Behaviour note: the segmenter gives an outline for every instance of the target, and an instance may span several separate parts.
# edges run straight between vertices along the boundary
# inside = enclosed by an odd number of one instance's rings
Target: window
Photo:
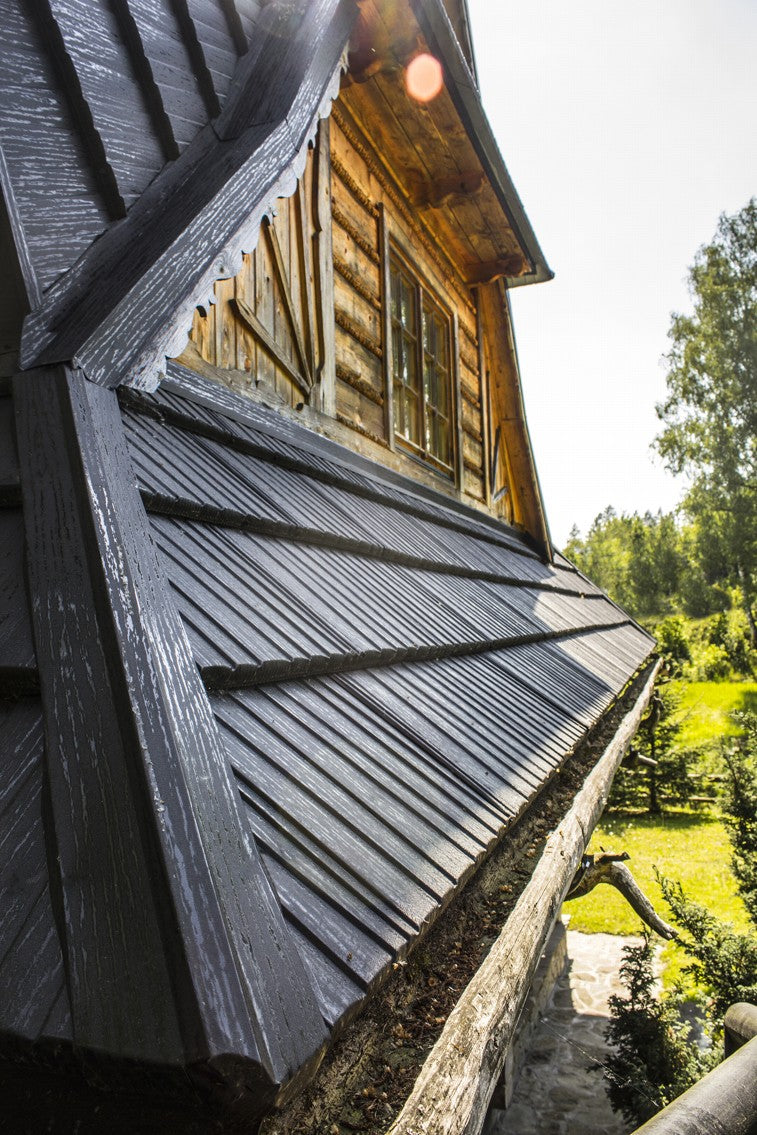
[[[392,346],[392,374],[393,424],[395,439],[403,446],[451,476],[453,472],[453,434],[450,350],[451,334],[450,319],[421,284],[395,256],[390,258],[390,315]]]

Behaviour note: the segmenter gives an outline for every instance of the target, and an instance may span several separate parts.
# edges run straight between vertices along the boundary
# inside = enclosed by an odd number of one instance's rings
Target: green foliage
[[[691,960],[684,968],[699,988],[705,990],[711,999],[711,1011],[716,1020],[721,1020],[727,1008],[737,1001],[757,1001],[757,934],[736,932],[731,924],[721,921],[704,906],[690,899],[680,884],[660,876],[659,881],[662,893],[671,910],[675,924],[683,931],[679,943]]]
[[[610,506],[596,517],[584,540],[574,527],[564,553],[587,575],[636,618],[642,618],[673,610],[677,607],[681,573],[686,570],[686,562],[681,551],[681,535],[673,515],[664,513],[619,515]]]
[[[729,774],[729,783],[726,802],[727,815],[726,819],[733,848],[732,868],[737,880],[742,899],[753,923],[757,927],[757,712],[747,712],[736,715],[742,731],[740,735],[723,750]]]
[[[691,650],[686,621],[681,614],[668,616],[660,622],[655,625],[653,632],[657,640],[659,653],[668,663],[670,668],[673,672],[680,673],[683,665],[691,660]]]
[[[729,558],[724,551],[721,525],[711,518],[694,518],[685,523],[678,521],[672,513],[619,514],[609,506],[596,517],[584,539],[574,526],[564,551],[568,558],[636,619],[649,620],[677,614],[700,618],[728,611],[743,602],[741,588],[732,586],[733,574]],[[741,631],[748,652],[750,631],[745,618]],[[740,659],[744,661],[744,649],[742,645]]]
[[[752,199],[737,215],[721,217],[713,241],[699,250],[688,276],[693,309],[690,314],[673,314],[669,336],[672,346],[668,354],[667,399],[656,408],[664,427],[655,444],[673,473],[687,473],[691,483],[684,499],[684,509],[695,524],[700,569],[740,587],[753,645],[757,644],[755,621],[755,592],[757,585],[757,437],[757,199]]]
[[[645,933],[642,946],[626,946],[619,976],[629,995],[625,998],[614,995],[609,998],[611,1017],[606,1036],[615,1049],[604,1061],[607,1071],[606,1088],[613,1110],[621,1112],[630,1123],[643,1123],[707,1072],[715,1063],[715,1052],[702,1053],[690,1037],[691,1027],[682,1021],[675,994],[655,996],[654,954],[649,935]]]
[[[657,765],[622,768],[614,782],[610,805],[617,808],[641,808],[653,815],[661,813],[664,802],[679,802],[686,799],[692,792],[690,777],[690,754],[677,743],[681,729],[680,694],[673,685],[659,685],[654,694],[648,711],[634,739],[632,748],[637,754],[655,761]]]

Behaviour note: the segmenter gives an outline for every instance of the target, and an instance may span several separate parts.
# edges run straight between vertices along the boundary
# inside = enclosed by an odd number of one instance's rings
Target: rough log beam
[[[558,828],[550,835],[530,880],[484,962],[464,992],[425,1063],[401,1113],[388,1131],[388,1135],[478,1135],[484,1122],[488,1104],[504,1064],[505,1055],[537,965],[538,959],[556,914],[571,883],[590,836],[606,804],[615,771],[633,737],[653,690],[659,662],[650,669],[639,697],[625,717]]]

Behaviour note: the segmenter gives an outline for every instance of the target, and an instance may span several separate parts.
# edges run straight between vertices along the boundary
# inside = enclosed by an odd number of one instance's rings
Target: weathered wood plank
[[[275,225],[268,221],[264,221],[263,230],[271,252],[275,272],[284,308],[290,327],[305,382],[308,389],[312,386],[312,377],[299,316],[296,309],[281,247]]]
[[[115,176],[122,199],[128,208],[164,165],[165,157],[158,133],[159,123],[145,108],[150,99],[133,68],[121,41],[130,15],[97,5],[88,8],[86,21],[82,21],[80,5],[75,0],[48,0],[51,17],[61,37],[61,42],[76,74],[76,88],[80,89],[100,140],[107,161]]]
[[[484,1122],[489,1101],[501,1071],[508,1044],[526,996],[543,945],[596,824],[606,804],[614,775],[633,737],[652,693],[657,667],[652,668],[636,700],[556,830],[549,837],[527,885],[485,961],[463,993],[425,1064],[401,1112],[386,1135],[478,1135]]]
[[[33,307],[38,304],[43,289],[68,269],[114,216],[123,212],[115,184],[106,177],[100,180],[83,154],[81,142],[67,129],[68,111],[62,85],[54,69],[56,59],[40,53],[36,10],[20,0],[8,0],[3,6],[3,34],[0,44],[0,150],[0,173],[6,205],[10,211],[17,248],[21,250],[22,271]]]
[[[479,286],[478,297],[489,364],[489,394],[492,414],[491,427],[494,432],[499,426],[502,434],[510,476],[509,481],[516,508],[516,517],[550,558],[551,546],[525,415],[520,379],[513,343],[506,297],[499,282]]]
[[[67,944],[77,1039],[105,1051],[184,1061],[224,1055],[224,1069],[258,1086],[263,1104],[267,1084],[282,1082],[313,1059],[325,1036],[309,980],[293,947],[255,847],[246,835],[226,757],[178,615],[161,572],[134,480],[115,395],[65,371],[28,373],[16,381],[28,532],[36,544],[31,560],[36,592],[51,597],[36,612],[35,634],[49,709],[46,728],[61,875],[68,916]],[[60,642],[77,644],[61,666]],[[104,987],[100,967],[109,974],[107,997],[92,994]],[[108,752],[108,762],[91,759],[97,752]],[[51,460],[59,475],[50,478]]]
[[[279,345],[251,308],[242,300],[238,298],[234,301],[240,317],[246,324],[254,336],[276,364],[301,391],[306,396],[310,394],[310,384],[287,357]]]

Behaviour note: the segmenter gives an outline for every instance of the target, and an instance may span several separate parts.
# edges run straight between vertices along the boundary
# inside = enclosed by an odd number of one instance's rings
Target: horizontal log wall
[[[384,163],[389,161],[388,150],[380,156],[344,107],[337,103],[331,118],[331,142],[336,338],[337,416],[345,423],[391,447],[386,368],[383,356],[381,218],[383,213],[389,239],[397,245],[428,291],[457,316],[458,360],[461,394],[458,442],[461,447],[461,491],[478,502],[485,501],[485,414],[483,409],[476,312],[471,292],[420,223],[417,216],[396,185],[403,180],[403,170],[394,179]]]

